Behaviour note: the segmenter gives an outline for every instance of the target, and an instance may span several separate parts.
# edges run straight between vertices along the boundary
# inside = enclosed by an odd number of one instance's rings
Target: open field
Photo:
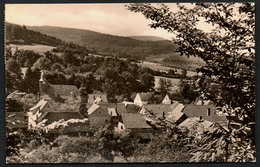
[[[7,47],[11,47],[12,52],[14,53],[16,49],[31,50],[32,50],[37,53],[42,54],[45,52],[50,51],[54,48],[56,47],[45,45],[36,44],[28,45],[21,45],[9,44],[11,45],[7,45]]]
[[[143,67],[151,68],[152,69],[158,71],[158,70],[160,71],[167,72],[171,69],[174,70],[176,69],[178,73],[181,73],[181,69],[173,68],[164,66],[158,63],[148,62],[149,61],[144,61],[141,63],[136,63],[139,65]],[[187,76],[192,76],[197,75],[197,72],[191,71],[187,71]]]

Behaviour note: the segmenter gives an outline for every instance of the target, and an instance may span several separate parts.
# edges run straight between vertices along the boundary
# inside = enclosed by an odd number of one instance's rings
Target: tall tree
[[[27,68],[29,69],[27,70],[24,78],[22,81],[22,87],[23,91],[27,92],[28,93],[38,94],[39,92],[39,84],[40,74],[41,76],[39,69],[36,68],[35,70],[31,70],[31,68]]]
[[[21,69],[20,68],[19,63],[12,58],[11,58],[7,61],[6,62],[6,84],[7,94],[13,92],[11,91],[20,90],[21,85],[22,77]]]
[[[222,99],[224,104],[228,105],[227,109],[228,115],[235,115],[241,120],[240,125],[240,130],[246,128],[250,129],[249,133],[242,137],[243,142],[249,140],[253,149],[255,136],[254,134],[255,110],[255,8],[254,3],[196,3],[188,7],[181,4],[177,4],[178,10],[171,12],[169,7],[163,4],[158,7],[150,4],[130,4],[128,7],[129,10],[142,13],[148,19],[152,20],[151,28],[162,28],[175,35],[173,42],[179,45],[177,51],[182,55],[199,57],[205,61],[206,65],[197,70],[202,73],[201,81],[207,78],[213,79],[216,83],[220,85],[223,95]],[[204,20],[206,26],[211,27],[211,30],[207,31],[199,27]],[[229,126],[228,139],[232,136],[231,132],[236,131]],[[225,160],[235,161],[235,159],[230,159],[228,155],[228,148],[226,151],[227,155]],[[232,144],[240,151],[243,147],[236,146],[236,141]],[[227,148],[229,147],[227,143]]]
[[[171,80],[167,79],[160,78],[159,81],[159,88],[158,88],[160,92],[164,97],[167,93],[168,92],[170,91],[173,85],[172,84]]]

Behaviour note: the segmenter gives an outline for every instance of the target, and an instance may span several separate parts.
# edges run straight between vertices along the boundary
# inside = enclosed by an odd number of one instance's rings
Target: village
[[[6,163],[10,164],[19,163],[139,163],[236,162],[256,162],[256,121],[257,117],[256,102],[256,84],[255,29],[255,3],[198,3],[184,4],[180,3],[152,4],[145,3],[115,4],[72,4],[63,5],[43,4],[39,6],[34,4],[5,4],[5,45],[3,66],[5,71],[5,86],[3,93],[5,97],[5,111],[3,115],[5,119],[6,150]],[[32,14],[34,19],[22,19],[31,18]],[[64,16],[59,15],[64,12]]]
[[[58,85],[50,84],[46,79],[43,70],[39,82],[39,93],[40,99],[37,104],[28,111],[19,113],[7,112],[7,120],[13,123],[12,128],[33,129],[43,129],[48,133],[64,134],[77,133],[84,133],[88,132],[90,128],[100,128],[108,124],[112,124],[115,131],[121,131],[130,130],[142,139],[148,139],[156,132],[166,130],[165,126],[161,125],[160,120],[181,127],[186,127],[197,126],[196,123],[201,124],[206,129],[217,124],[225,128],[227,127],[227,114],[224,113],[222,108],[216,107],[212,101],[204,98],[197,99],[193,104],[183,104],[177,101],[170,99],[168,95],[165,96],[161,104],[153,104],[149,103],[149,99],[152,97],[152,93],[137,93],[132,101],[125,100],[121,103],[110,103],[107,98],[107,94],[88,94],[88,98],[87,103],[81,103],[80,92],[84,87],[77,89],[77,87],[73,85]],[[67,109],[54,108],[53,105],[65,103],[70,106],[69,110]],[[19,95],[19,92],[14,92],[9,98],[16,95]]]

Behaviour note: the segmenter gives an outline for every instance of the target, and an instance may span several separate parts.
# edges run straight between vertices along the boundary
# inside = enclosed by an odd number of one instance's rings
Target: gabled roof
[[[166,99],[167,98],[171,101],[173,100],[170,98],[168,94],[167,94],[163,97],[162,104]]]
[[[112,116],[115,117],[117,116],[116,108],[107,108],[108,113]]]
[[[180,104],[178,101],[174,101],[173,99],[172,103],[172,107],[173,109]]]
[[[41,99],[35,106],[29,109],[29,111],[33,112],[33,115],[39,108],[41,110],[45,107],[48,102],[44,99]]]
[[[207,116],[207,112],[209,108],[210,110],[210,114],[213,115],[214,111],[213,106],[211,105],[202,105],[188,104],[188,106],[187,104],[183,110],[183,114],[184,113],[189,117],[194,117]]]
[[[206,129],[210,127],[212,124],[213,126],[213,122],[212,122],[205,120],[199,121],[201,120],[197,117],[192,117],[188,118],[178,125],[181,127],[184,126],[190,129],[196,128],[200,128],[198,126],[198,124],[202,125],[204,129]]]
[[[121,102],[125,105],[130,104],[134,104],[134,102],[126,101]]]
[[[63,119],[65,121],[72,119],[84,119],[84,117],[78,112],[48,112],[43,119],[43,120],[46,119],[47,119],[46,123],[45,124],[47,125],[52,123]]]
[[[52,86],[55,90],[60,96],[71,96],[71,93],[73,93],[76,97],[80,95],[80,93],[76,86],[74,85],[52,85]]]
[[[125,108],[126,108],[127,113],[138,113],[138,112],[140,109],[140,107],[134,104],[126,104]]]
[[[49,98],[62,102],[64,102],[64,99],[60,97],[69,96],[73,97],[72,96],[72,95],[77,96],[75,97],[80,96],[80,92],[79,91],[75,85],[57,85],[51,84],[46,80],[44,71],[41,72],[41,77],[39,81],[41,82],[45,82],[45,86],[42,85],[41,89],[40,90],[41,96],[45,96],[46,98],[46,95],[50,97]],[[57,92],[59,97],[56,97],[55,93]]]
[[[151,126],[147,124],[146,120],[142,117],[143,116],[139,114],[125,113],[123,114],[122,115],[122,120],[125,127],[126,128],[128,129],[139,128],[143,129],[152,128]]]
[[[97,110],[100,106],[96,104],[93,104],[88,110],[88,115],[92,114],[95,110]]]
[[[186,105],[184,105],[180,103],[178,104],[173,108],[173,112],[182,112],[185,106]]]
[[[103,109],[103,110],[108,112],[111,116],[117,116],[116,110],[117,110],[116,106],[117,108],[117,104],[113,103],[102,103],[98,105]]]
[[[211,122],[215,122],[221,125],[227,125],[227,116],[211,115],[213,116],[204,116],[203,119]]]
[[[182,112],[177,112],[179,111],[176,112],[172,111],[174,112],[170,112],[168,116],[166,117],[172,120],[177,121],[184,115],[186,115]]]
[[[117,104],[117,113],[120,115],[124,113],[127,113],[127,110],[125,104]]]
[[[101,102],[106,103],[108,102],[107,97],[107,95],[105,94],[88,94],[88,103],[93,103],[97,97],[100,97],[101,98]]]
[[[147,102],[148,101],[153,97],[153,93],[148,92],[148,93],[138,93],[137,96],[139,94],[140,98],[143,102]]]
[[[163,111],[166,116],[169,112],[172,112],[172,108],[170,104],[145,104],[143,107],[152,112],[156,115],[158,116],[162,116],[163,115]]]
[[[194,104],[199,105],[209,105],[213,103],[211,100],[196,100],[198,101]]]
[[[106,108],[116,108],[117,104],[115,103],[102,103],[97,105],[101,106],[99,107]]]

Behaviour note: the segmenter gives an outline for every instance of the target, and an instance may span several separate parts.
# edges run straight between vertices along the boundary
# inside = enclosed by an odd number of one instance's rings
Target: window
[[[210,108],[208,108],[207,111],[207,116],[210,116]]]

